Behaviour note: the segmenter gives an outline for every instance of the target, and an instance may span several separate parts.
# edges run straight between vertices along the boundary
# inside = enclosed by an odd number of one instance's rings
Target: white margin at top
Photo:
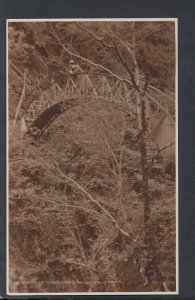
[[[57,22],[61,21],[72,22],[76,21],[85,22],[89,21],[90,22],[112,22],[112,21],[116,22],[120,22],[139,21],[174,21],[174,22],[178,20],[178,18],[48,18],[44,19],[40,18],[36,18],[34,19],[6,19],[8,23],[9,22]]]

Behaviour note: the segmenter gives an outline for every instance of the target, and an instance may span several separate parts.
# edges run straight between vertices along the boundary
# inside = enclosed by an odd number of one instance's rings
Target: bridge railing
[[[80,78],[79,82],[75,82],[71,76],[68,76],[65,84],[62,88],[56,83],[52,84],[49,90],[44,91],[39,98],[32,102],[29,108],[25,113],[24,118],[28,126],[45,110],[55,104],[74,97],[85,96],[92,96],[98,98],[103,98],[107,99],[112,102],[123,104],[132,114],[136,115],[136,102],[135,91],[133,88],[129,88],[126,83],[112,78],[108,79],[104,74],[94,79],[89,77],[86,73]],[[152,110],[152,114],[158,116],[163,112],[169,114],[170,106],[170,102],[174,103],[173,98],[169,97],[164,93],[153,87],[149,86],[146,96],[147,101],[146,105],[147,113],[149,116]]]

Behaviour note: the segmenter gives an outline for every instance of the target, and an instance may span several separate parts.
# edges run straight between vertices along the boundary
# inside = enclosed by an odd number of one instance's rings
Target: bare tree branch
[[[85,189],[72,178],[68,176],[65,175],[59,168],[57,163],[55,163],[55,168],[62,177],[63,178],[72,183],[76,188],[84,193],[88,197],[90,201],[94,203],[101,209],[116,228],[125,236],[130,238],[130,237],[129,233],[128,233],[122,229],[113,217],[98,201],[92,197],[86,189]],[[48,165],[48,163],[42,159],[39,155],[39,159],[43,162]],[[135,239],[131,237],[132,241],[136,242],[135,241]]]
[[[95,218],[99,219],[100,218],[104,218],[108,220],[111,220],[108,217],[102,214],[101,216],[100,213],[94,210],[90,209],[80,206],[68,204],[61,204],[55,201],[49,200],[46,196],[45,194],[45,197],[46,201],[52,203],[56,205],[64,208],[67,207],[73,208],[79,210],[84,210],[89,213],[93,215],[93,217],[95,213],[98,216]],[[62,209],[59,210],[63,211]]]
[[[74,23],[81,29],[86,32],[93,37],[93,38],[102,43],[102,45],[110,49],[115,49],[115,46],[113,45],[111,45],[107,43],[101,38],[94,34],[93,32],[82,26],[76,22]]]
[[[157,88],[149,84],[148,87],[149,88],[154,91],[160,94],[166,98],[172,101],[173,103],[175,100],[175,99],[169,95],[163,92]],[[140,82],[144,83],[141,81],[140,81]],[[156,102],[158,102],[157,100]]]
[[[120,81],[125,82],[129,85],[134,87],[133,83],[131,81],[116,74],[109,69],[88,59],[84,57],[79,54],[74,53],[75,51],[73,47],[71,52],[63,43],[62,44],[57,34],[56,32],[54,35],[54,36],[58,42],[58,44],[62,46],[65,51],[70,55],[77,58],[82,60],[96,67],[97,68],[105,71],[111,75],[116,78]]]
[[[163,105],[159,103],[156,99],[147,92],[146,95],[146,96],[150,101],[154,103],[159,107],[161,108],[161,109],[170,120],[173,120],[172,116],[170,114]]]
[[[58,43],[55,44],[60,44],[66,52],[72,56],[82,60],[96,67],[97,68],[106,72],[111,76],[116,78],[120,81],[125,82],[129,85],[135,88],[135,87],[134,83],[127,78],[120,76],[116,74],[109,69],[88,59],[80,55],[75,49],[71,47],[72,49],[72,51],[71,51],[62,43],[61,42],[57,34],[57,33],[54,32],[53,35],[55,39],[56,39]],[[153,86],[148,84],[147,87],[152,90],[161,94],[165,97],[173,101],[175,100],[170,96],[166,94],[157,88]],[[160,103],[156,100],[155,99],[155,103],[160,106]],[[163,107],[163,109],[167,115],[168,112]],[[140,83],[144,83],[140,80]],[[152,98],[154,98],[150,96],[150,95],[148,96]],[[129,50],[131,51],[130,48]],[[161,107],[162,109],[162,106]]]
[[[19,103],[17,107],[14,119],[11,130],[11,134],[13,133],[16,123],[19,113],[22,103],[23,100],[25,96],[26,86],[26,73],[24,70],[23,79],[23,87],[22,92]]]
[[[145,35],[141,37],[137,40],[137,44],[140,45],[148,36],[153,35],[153,34],[158,32],[159,31],[160,31],[159,27],[158,29],[151,30],[148,34],[143,34]]]
[[[71,229],[70,231],[71,233],[76,243],[76,244],[80,251],[85,263],[85,265],[89,272],[92,277],[94,275],[91,269],[88,261],[86,257],[85,252],[83,248],[80,235],[79,230],[77,224],[76,227],[77,233],[79,240],[78,242],[77,239],[75,235]]]
[[[104,42],[104,40],[96,35],[91,31],[82,26],[76,22],[75,24],[84,31],[88,33],[90,35],[95,39],[102,43],[102,45],[108,48],[116,50],[117,53],[120,59],[120,60],[130,76],[133,84],[136,89],[140,92],[138,85],[136,84],[133,72],[131,71],[124,59],[123,59],[118,46],[117,46],[115,42],[115,45],[110,45]],[[130,55],[132,60],[133,60],[134,65],[138,64],[137,63],[133,58],[132,52],[129,47],[125,42],[118,38],[120,42],[127,50]]]
[[[143,92],[146,92],[149,82],[148,83],[149,78],[149,74],[147,73],[145,76],[145,81],[143,90],[145,91]]]
[[[72,178],[67,176],[59,169],[58,164],[55,165],[56,170],[60,173],[61,176],[72,183],[73,183],[74,186],[80,190],[93,202],[108,216],[113,223],[115,223],[115,220],[109,212],[96,200],[80,185]]]
[[[171,142],[165,146],[161,148],[160,149],[158,145],[156,145],[157,147],[157,151],[155,155],[152,159],[150,163],[147,167],[148,170],[154,163],[156,159],[157,161],[161,152],[169,147],[171,147],[174,143],[175,145],[175,141],[174,141],[172,142]]]
[[[120,42],[120,44],[124,46],[129,54],[130,54],[130,58],[132,59],[134,66],[137,66],[137,63],[134,57],[133,52],[130,48],[127,42],[120,39],[121,38],[117,36],[116,33],[115,33],[112,31],[113,36],[117,38],[116,39]]]
[[[138,92],[141,92],[139,87],[136,82],[135,79],[134,75],[130,68],[129,68],[127,64],[122,57],[121,53],[118,46],[116,44],[116,50],[120,60],[123,65],[129,74],[131,78],[131,80],[133,84],[133,85]]]

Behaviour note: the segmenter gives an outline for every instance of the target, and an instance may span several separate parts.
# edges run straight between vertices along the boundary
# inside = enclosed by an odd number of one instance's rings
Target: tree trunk
[[[149,192],[148,177],[147,156],[147,147],[145,137],[145,133],[147,129],[146,110],[146,100],[144,96],[142,96],[142,100],[140,100],[140,94],[138,90],[136,90],[137,115],[137,127],[139,131],[140,129],[141,135],[141,136],[139,140],[139,146],[141,157],[142,179],[142,186],[144,197],[144,214],[145,236],[145,240],[146,246],[148,243],[148,239],[147,235],[148,231],[148,224],[150,217],[150,203]],[[136,59],[136,41],[135,22],[133,22],[132,25],[132,33],[133,31],[132,40],[132,44],[133,48],[132,53],[132,57],[134,65],[134,74],[135,82],[139,87],[139,68]]]
[[[144,200],[144,215],[145,235],[145,244],[149,246],[149,238],[148,234],[149,234],[148,230],[150,218],[150,200],[149,191],[148,172],[147,152],[147,147],[145,137],[145,132],[147,129],[147,124],[145,110],[146,109],[145,104],[145,99],[143,99],[141,103],[141,110],[142,130],[143,132],[141,137],[139,141],[139,146],[141,157],[142,178],[142,185]]]
[[[150,246],[150,201],[149,188],[148,171],[147,152],[147,148],[145,136],[145,133],[147,129],[146,106],[146,101],[145,96],[141,95],[141,93],[136,88],[136,97],[137,123],[137,127],[140,133],[139,143],[139,147],[141,159],[142,181],[143,204],[144,204],[143,216],[144,228],[144,247],[142,256],[141,261],[140,272],[145,280],[144,286],[149,284],[148,272],[149,270],[149,259],[150,255],[149,252],[151,251]],[[135,22],[133,22],[133,30],[132,42],[133,46],[132,57],[134,65],[134,76],[136,85],[139,87],[139,68],[136,59],[136,39],[135,26]]]
[[[22,91],[21,97],[17,108],[16,111],[14,119],[12,126],[11,134],[12,133],[13,133],[14,130],[16,125],[16,122],[18,118],[19,113],[23,100],[25,96],[26,82],[26,73],[24,72],[23,88]]]
[[[132,58],[134,66],[134,77],[136,85],[139,86],[139,68],[136,59],[136,39],[135,26],[135,22],[132,22],[132,33],[133,31],[132,40]],[[142,130],[141,117],[141,104],[139,92],[136,90],[135,89],[136,97],[136,102],[137,120],[137,128],[140,130]]]

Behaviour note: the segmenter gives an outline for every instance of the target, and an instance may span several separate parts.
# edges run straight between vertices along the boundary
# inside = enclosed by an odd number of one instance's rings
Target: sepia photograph
[[[7,238],[7,295],[50,294],[99,295],[116,294],[178,294],[178,161],[177,156],[178,144],[177,96],[178,92],[177,57],[177,19],[15,19],[8,19],[7,24]]]

